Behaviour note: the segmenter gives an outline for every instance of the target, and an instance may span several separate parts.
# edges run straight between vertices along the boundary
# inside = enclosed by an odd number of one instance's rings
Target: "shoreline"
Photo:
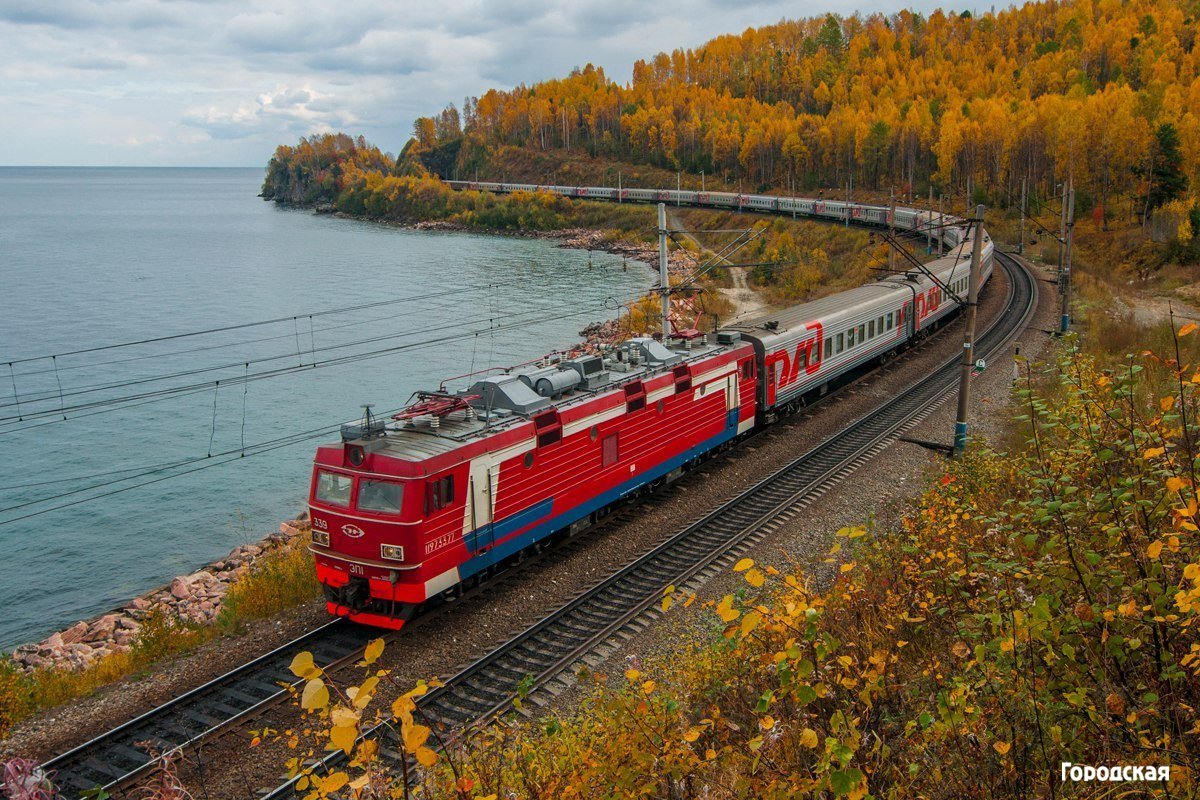
[[[215,624],[223,607],[223,601],[231,586],[251,572],[262,559],[301,538],[309,530],[306,511],[300,517],[280,523],[278,530],[254,542],[236,546],[224,557],[208,562],[187,574],[178,576],[107,611],[53,632],[37,642],[18,645],[10,652],[11,664],[26,674],[39,670],[63,669],[80,672],[109,655],[131,651],[146,618],[156,614],[184,625],[202,627]]]
[[[409,230],[475,234],[480,235],[558,241],[557,248],[597,251],[620,256],[641,263],[657,277],[658,245],[650,243],[627,243],[613,238],[603,231],[582,227],[576,227],[548,230],[491,228],[472,226],[450,220],[406,221],[359,216],[319,206],[311,206],[283,203],[290,207],[298,209],[310,209],[313,214],[355,221],[376,223]],[[682,259],[674,258],[680,251],[670,252],[668,268],[670,274],[680,274],[683,270]]]

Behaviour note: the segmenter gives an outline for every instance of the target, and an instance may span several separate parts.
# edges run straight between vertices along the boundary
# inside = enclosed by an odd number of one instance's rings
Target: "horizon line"
[[[0,169],[79,169],[83,168],[94,169],[104,169],[108,168],[119,169],[266,169],[265,165],[192,165],[182,164],[176,165],[108,164],[101,165],[91,164],[0,164]]]

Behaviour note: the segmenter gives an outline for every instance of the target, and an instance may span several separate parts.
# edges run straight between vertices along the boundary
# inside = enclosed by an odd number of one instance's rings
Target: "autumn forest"
[[[504,147],[583,154],[721,178],[750,190],[852,186],[924,194],[932,183],[940,193],[999,204],[1015,202],[1023,178],[1044,197],[1060,182],[1073,179],[1085,208],[1098,215],[1146,211],[1146,205],[1180,199],[1185,189],[1151,185],[1165,143],[1176,148],[1187,186],[1200,187],[1200,50],[1197,46],[1197,2],[1082,0],[1072,3],[1038,2],[974,18],[968,13],[899,14],[789,21],[718,38],[696,49],[664,52],[634,65],[632,82],[621,86],[590,65],[562,78],[506,91],[492,90],[418,122],[406,152],[443,177],[485,175],[492,156]],[[280,168],[303,156],[304,144],[276,153]],[[363,158],[368,169],[378,164],[378,155]]]

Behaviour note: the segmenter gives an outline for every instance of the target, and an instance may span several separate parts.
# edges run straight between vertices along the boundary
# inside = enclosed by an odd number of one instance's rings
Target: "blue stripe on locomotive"
[[[459,566],[459,578],[466,578],[530,546],[539,540],[623,498],[650,482],[664,476],[689,461],[731,440],[736,436],[740,412],[737,407],[728,411],[724,430],[715,436],[599,495],[573,508],[548,518],[553,504],[553,498],[547,499],[491,525],[491,533],[486,526],[473,532],[465,538],[469,551],[477,554]],[[477,553],[478,548],[486,546],[489,541],[501,542],[483,553]],[[531,524],[536,522],[534,526],[509,539],[503,539]]]

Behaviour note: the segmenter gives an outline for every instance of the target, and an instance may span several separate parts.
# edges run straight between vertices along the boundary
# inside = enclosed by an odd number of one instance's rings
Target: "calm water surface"
[[[586,322],[613,316],[613,299],[625,300],[651,284],[649,270],[609,255],[561,249],[546,241],[405,230],[284,209],[256,198],[262,171],[233,169],[0,168],[0,547],[5,558],[0,580],[0,646],[11,647],[108,608],[265,534],[302,509],[315,439],[288,439],[357,417],[364,402],[384,411],[401,406],[417,388],[435,388],[441,379],[487,366],[518,363],[574,342]],[[283,322],[72,355],[73,351],[276,318]]]

